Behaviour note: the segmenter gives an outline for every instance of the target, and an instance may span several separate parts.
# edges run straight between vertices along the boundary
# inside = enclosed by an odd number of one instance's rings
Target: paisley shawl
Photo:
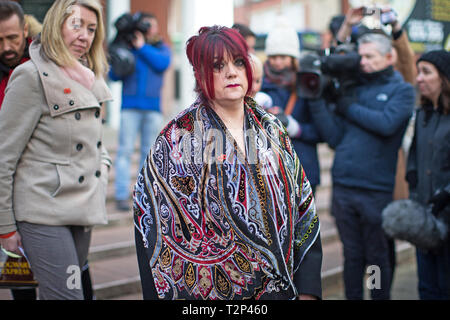
[[[310,186],[302,167],[284,128],[276,118],[263,110],[250,98],[245,99],[245,119],[246,157],[240,150],[221,120],[213,110],[196,103],[182,112],[163,129],[150,152],[136,182],[134,194],[134,216],[135,226],[141,236],[159,299],[294,299],[298,293],[295,283],[294,275],[308,250],[319,237],[319,223]]]

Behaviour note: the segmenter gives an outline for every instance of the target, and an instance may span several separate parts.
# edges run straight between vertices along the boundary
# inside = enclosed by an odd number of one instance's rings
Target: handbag
[[[26,257],[22,256],[9,252],[2,248],[1,247],[0,254],[0,289],[14,289],[33,288],[38,286],[38,282],[34,279],[34,275],[30,267],[30,265]]]
[[[408,241],[417,247],[428,250],[434,249],[438,247],[443,243],[447,236],[448,231],[448,227],[446,223],[431,213],[431,206],[426,207],[416,201],[409,199],[402,199],[391,202],[382,212],[382,227],[386,234],[392,238]]]

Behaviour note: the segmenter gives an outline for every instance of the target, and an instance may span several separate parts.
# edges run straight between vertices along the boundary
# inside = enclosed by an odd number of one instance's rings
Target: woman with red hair
[[[319,224],[310,185],[283,126],[274,116],[264,111],[248,96],[251,91],[252,69],[245,40],[235,29],[217,26],[200,28],[199,33],[188,40],[186,51],[194,72],[198,97],[192,106],[182,112],[165,127],[155,142],[137,179],[134,195],[134,212],[136,243],[144,299],[276,299],[321,298],[321,280],[320,275],[322,254],[319,232]]]

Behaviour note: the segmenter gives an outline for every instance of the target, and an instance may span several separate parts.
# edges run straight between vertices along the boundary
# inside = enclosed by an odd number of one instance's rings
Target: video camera
[[[128,13],[124,14],[118,18],[114,24],[117,30],[116,39],[112,42],[117,41],[122,41],[127,42],[130,47],[135,36],[134,35],[135,31],[139,31],[145,35],[150,28],[151,24],[143,19],[142,13],[138,12],[133,15]]]
[[[138,12],[133,15],[126,13],[119,17],[114,24],[117,30],[117,34],[115,38],[109,46],[109,61],[115,74],[120,77],[125,77],[133,73],[135,69],[135,60],[134,55],[129,51],[133,47],[132,42],[135,37],[134,33],[138,31],[144,34],[151,28],[151,24],[143,19],[142,13]]]
[[[357,83],[357,74],[359,69],[360,57],[356,51],[346,48],[342,53],[335,53],[320,55],[317,53],[308,53],[300,58],[300,70],[297,74],[297,95],[304,98],[311,99],[322,97],[328,100],[334,100],[344,90]]]

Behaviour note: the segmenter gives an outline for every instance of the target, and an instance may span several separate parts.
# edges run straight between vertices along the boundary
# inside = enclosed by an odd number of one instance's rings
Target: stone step
[[[119,225],[125,223],[129,223],[133,218],[133,212],[131,208],[132,202],[131,198],[129,201],[130,206],[130,210],[126,211],[119,211],[116,207],[116,202],[110,199],[106,203],[106,207],[108,219],[108,224],[106,225],[98,226],[98,228],[108,227],[110,226]]]
[[[325,245],[332,242],[339,241],[339,236],[336,227],[335,228],[334,218],[329,215],[328,212],[320,212],[318,213],[320,224],[320,233],[322,245]]]
[[[130,294],[136,294],[141,292],[141,286],[136,255],[137,254],[133,253],[118,257],[111,257],[88,263],[93,285],[94,292],[96,299],[101,300],[110,299],[114,297],[118,297]]]
[[[120,224],[106,228],[94,229],[92,236],[91,244],[89,252],[88,260],[92,262],[112,257],[118,257],[135,253],[134,234],[132,221],[127,219],[128,223],[124,222]]]

